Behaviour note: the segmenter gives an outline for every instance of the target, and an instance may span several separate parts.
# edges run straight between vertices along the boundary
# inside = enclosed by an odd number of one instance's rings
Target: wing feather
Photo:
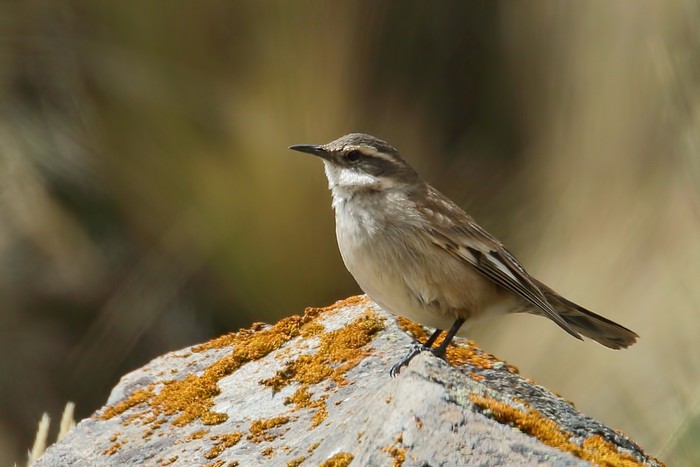
[[[424,214],[436,222],[429,222],[431,226],[428,230],[432,243],[472,266],[479,272],[500,286],[520,296],[533,305],[540,309],[544,314],[567,332],[578,339],[583,339],[554,309],[538,286],[518,261],[496,238],[480,227],[465,213],[455,205],[451,203],[443,206],[447,213],[441,213],[434,210],[427,210]],[[451,222],[456,217],[460,220],[459,224]]]

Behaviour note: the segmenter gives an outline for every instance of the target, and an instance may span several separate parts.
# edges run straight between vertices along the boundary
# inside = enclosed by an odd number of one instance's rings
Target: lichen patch
[[[166,460],[162,460],[160,466],[162,467],[170,465],[176,462],[179,458],[180,457],[176,455]]]
[[[135,391],[126,399],[114,405],[107,408],[100,416],[103,420],[108,420],[116,416],[121,414],[127,410],[138,405],[139,405],[153,397],[153,392],[154,384],[150,384],[146,389],[140,389]]]
[[[104,455],[113,455],[127,442],[123,441],[117,441],[111,445],[101,453]]]
[[[301,336],[305,338],[309,338],[321,334],[326,328],[320,323],[316,321],[312,321],[302,326],[300,332]]]
[[[322,395],[316,400],[312,400],[313,395],[309,390],[308,385],[303,385],[291,396],[287,397],[284,402],[286,404],[294,404],[294,409],[297,410],[305,408],[316,409],[309,428],[314,428],[327,418],[328,414],[326,403],[328,396],[327,394]]]
[[[225,450],[237,444],[243,436],[243,432],[234,432],[234,433],[218,435],[211,437],[215,442],[214,446],[206,453],[204,455],[205,458],[211,460],[217,457]]]
[[[569,452],[582,459],[598,465],[611,467],[615,466],[626,467],[637,466],[641,464],[633,457],[625,453],[619,453],[614,446],[599,435],[594,435],[586,438],[580,446],[570,441],[571,435],[563,430],[552,420],[546,418],[532,408],[521,410],[491,397],[472,394],[469,398],[483,413],[501,423],[510,425],[529,435],[533,436],[545,444],[563,451]]]
[[[102,419],[109,419],[141,404],[148,403],[154,415],[177,415],[172,422],[175,426],[182,426],[194,420],[199,420],[206,425],[212,425],[224,422],[229,416],[211,410],[214,404],[213,400],[220,392],[218,381],[247,363],[264,357],[299,335],[305,325],[312,322],[322,310],[318,309],[307,309],[303,317],[295,316],[283,319],[273,326],[266,326],[258,323],[248,329],[216,339],[195,348],[196,353],[207,349],[221,348],[229,345],[233,346],[233,351],[211,365],[198,375],[190,375],[180,380],[162,381],[163,387],[156,395],[153,384],[146,389],[137,390],[125,400],[106,409],[102,415]]]
[[[163,389],[152,401],[152,406],[167,414],[180,414],[172,423],[176,425],[183,425],[195,419],[201,419],[204,424],[217,424],[227,420],[227,415],[213,412],[209,409],[213,406],[213,398],[219,394],[218,380],[234,372],[244,364],[264,357],[299,335],[304,326],[317,316],[317,310],[308,309],[303,317],[293,316],[282,320],[273,326],[266,327],[258,323],[248,330],[241,330],[235,335],[233,352],[212,365],[199,376],[191,375],[182,380],[167,383]],[[206,344],[195,349],[199,351],[208,348]],[[216,342],[213,346],[219,346],[222,342]]]
[[[307,452],[310,454],[311,454],[317,449],[320,444],[320,442],[315,442],[307,448]]]
[[[396,438],[393,444],[383,447],[381,451],[388,453],[392,460],[393,467],[401,467],[406,459],[406,449],[402,446],[403,440],[403,435],[401,432]]]
[[[271,433],[271,431],[289,422],[290,418],[286,416],[280,416],[267,419],[262,419],[253,421],[249,430],[249,434],[247,438],[252,441],[258,443],[264,441],[273,441],[277,436],[277,434]]]
[[[464,365],[468,365],[480,369],[492,369],[496,365],[505,365],[512,373],[518,373],[518,369],[512,366],[492,355],[482,351],[473,341],[456,338],[448,347],[446,351],[448,362],[456,367]],[[429,335],[425,328],[421,325],[403,317],[397,317],[397,323],[399,327],[420,342],[424,342],[428,339]],[[433,346],[437,348],[443,341],[446,333],[443,333]],[[472,375],[477,375],[477,373],[472,372]]]
[[[354,457],[351,453],[343,452],[334,455],[326,460],[320,464],[320,467],[347,467],[352,461]]]
[[[293,382],[309,385],[316,384],[329,379],[340,385],[348,384],[343,375],[359,364],[362,359],[369,354],[369,349],[363,348],[371,342],[375,334],[384,329],[383,320],[373,312],[368,310],[365,315],[342,328],[320,335],[320,343],[316,353],[299,356],[296,360],[291,360],[271,378],[259,382],[264,385],[278,391]]]
[[[201,429],[191,433],[185,438],[184,437],[184,442],[188,442],[193,440],[200,439],[207,435],[210,431],[205,429]],[[181,442],[183,441],[178,441]]]

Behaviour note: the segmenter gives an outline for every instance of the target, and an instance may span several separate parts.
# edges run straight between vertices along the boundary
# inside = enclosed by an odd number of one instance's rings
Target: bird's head
[[[322,145],[293,145],[290,149],[318,156],[324,161],[326,174],[332,191],[340,190],[352,192],[369,190],[378,191],[407,188],[419,181],[419,177],[415,170],[402,158],[396,149],[384,141],[369,135],[358,133],[353,133],[341,137],[329,143]]]

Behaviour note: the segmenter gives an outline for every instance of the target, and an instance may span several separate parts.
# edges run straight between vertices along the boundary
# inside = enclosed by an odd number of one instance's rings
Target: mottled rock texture
[[[421,354],[395,379],[390,379],[388,369],[406,352],[413,337],[425,338],[426,329],[387,314],[365,297],[354,297],[323,309],[307,309],[304,316],[287,318],[271,326],[260,324],[200,345],[165,355],[124,377],[111,394],[106,406],[77,426],[63,441],[49,448],[37,466],[148,465],[186,465],[377,466],[550,465],[661,465],[627,437],[576,411],[570,403],[518,375],[514,368],[476,348],[473,343],[458,339],[447,353],[452,366],[428,353]]]

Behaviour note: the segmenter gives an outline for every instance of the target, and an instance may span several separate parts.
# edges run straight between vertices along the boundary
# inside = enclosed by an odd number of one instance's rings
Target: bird
[[[435,330],[424,343],[414,341],[405,357],[390,368],[390,376],[395,377],[419,352],[428,351],[445,360],[447,347],[456,335],[466,337],[470,325],[490,317],[513,313],[527,313],[548,318],[573,337],[583,341],[583,335],[611,349],[627,348],[638,340],[636,333],[567,299],[528,273],[515,256],[494,236],[481,227],[460,207],[425,181],[393,146],[378,138],[363,133],[350,133],[326,144],[295,144],[288,149],[320,157],[324,164],[335,216],[337,242],[344,264],[364,292],[381,307],[392,314],[404,317]],[[432,347],[446,329],[447,334],[438,347]]]

